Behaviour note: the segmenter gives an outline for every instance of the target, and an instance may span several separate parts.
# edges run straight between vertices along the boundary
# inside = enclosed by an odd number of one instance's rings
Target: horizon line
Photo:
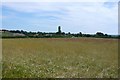
[[[17,29],[0,29],[0,31],[4,30],[8,31],[13,30],[17,31],[16,30],[29,32],[37,32],[50,33],[55,33],[59,31],[49,31],[51,32],[43,31],[33,31],[29,30]],[[77,32],[64,31],[61,32],[68,33],[70,32],[72,34],[76,34],[81,32],[83,34],[92,34],[93,35],[97,33],[98,32],[100,32],[104,34],[111,35],[120,35],[118,32],[118,34],[114,34],[106,33],[102,31],[97,31],[94,33],[86,33],[81,31]]]

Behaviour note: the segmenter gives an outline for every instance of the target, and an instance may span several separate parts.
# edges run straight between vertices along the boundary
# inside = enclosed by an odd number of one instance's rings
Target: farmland
[[[2,42],[2,56],[3,66],[2,74],[3,78],[47,78],[45,77],[50,78],[107,78],[111,77],[113,78],[117,78],[118,74],[117,72],[118,70],[118,43],[117,39],[113,39],[91,38],[43,38],[33,39],[29,38],[23,39],[24,38],[21,38],[17,39],[3,39]]]

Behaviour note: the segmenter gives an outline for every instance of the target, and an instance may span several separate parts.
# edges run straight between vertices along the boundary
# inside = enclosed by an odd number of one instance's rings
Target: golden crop
[[[57,78],[102,78],[106,77],[117,78],[118,74],[117,72],[118,70],[118,43],[117,39],[106,39],[86,38],[61,38],[53,38],[49,39],[49,38],[36,39],[32,39],[26,38],[28,39],[3,39],[2,42],[2,51],[3,71],[2,69],[3,78],[26,78],[24,77],[31,78]]]

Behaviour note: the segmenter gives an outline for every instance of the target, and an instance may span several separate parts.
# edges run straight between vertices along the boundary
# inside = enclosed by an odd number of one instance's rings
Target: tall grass
[[[66,39],[62,38],[64,39],[3,39],[3,46],[2,50],[3,56],[3,78],[34,78],[38,77],[43,78],[69,78],[109,78],[109,77],[113,78],[117,78],[118,74],[117,72],[118,68],[118,46],[117,40],[111,39],[94,39],[88,38]]]

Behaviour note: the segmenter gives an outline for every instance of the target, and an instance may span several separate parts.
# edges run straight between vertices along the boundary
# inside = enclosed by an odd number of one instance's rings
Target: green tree
[[[101,37],[105,35],[101,32],[97,32],[96,35],[97,36],[101,36]]]
[[[58,26],[58,32],[60,35],[61,31],[61,26]]]
[[[79,32],[79,36],[82,37],[82,32]]]

